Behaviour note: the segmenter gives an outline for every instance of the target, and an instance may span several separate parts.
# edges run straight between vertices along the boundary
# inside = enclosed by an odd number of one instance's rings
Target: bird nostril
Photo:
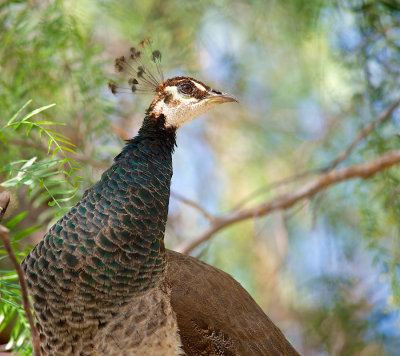
[[[211,89],[211,92],[219,95],[222,95],[222,92],[215,89]]]

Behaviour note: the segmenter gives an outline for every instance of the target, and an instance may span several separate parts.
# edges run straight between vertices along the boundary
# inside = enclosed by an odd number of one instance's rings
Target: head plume
[[[122,92],[139,93],[156,93],[158,87],[163,82],[164,78],[161,66],[161,60],[162,56],[160,51],[151,49],[151,39],[145,39],[139,43],[139,45],[135,47],[131,47],[128,54],[115,59],[115,68],[117,72],[126,74],[128,77],[128,87],[121,87],[113,82],[109,82],[109,87],[112,93],[115,94]]]

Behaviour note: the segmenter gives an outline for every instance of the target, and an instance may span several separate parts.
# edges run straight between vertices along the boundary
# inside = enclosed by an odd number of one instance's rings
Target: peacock
[[[179,76],[164,80],[160,64],[162,55],[158,50],[150,51],[152,67],[143,60],[150,41],[143,41],[136,47],[132,47],[128,55],[117,58],[115,64],[117,71],[129,74],[128,87],[122,88],[113,83],[108,84],[112,92],[153,93],[154,98],[147,110],[141,127],[136,136],[128,141],[109,169],[104,172],[98,182],[84,193],[82,199],[55,224],[22,262],[33,304],[42,355],[105,355],[109,356],[132,355],[299,355],[286,338],[244,289],[229,275],[192,257],[165,249],[164,236],[167,219],[172,171],[172,156],[176,143],[176,133],[179,128],[219,104],[238,101],[234,96],[214,89],[193,77]]]

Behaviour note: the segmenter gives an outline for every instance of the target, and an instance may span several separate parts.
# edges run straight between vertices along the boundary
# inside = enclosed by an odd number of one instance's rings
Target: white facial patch
[[[173,96],[169,99],[167,101],[161,100],[155,105],[153,110],[156,115],[164,114],[165,118],[165,127],[172,127],[177,129],[201,115],[213,107],[217,105],[217,103],[206,99],[201,100],[179,93],[176,86],[168,86],[164,90]],[[206,89],[198,83],[193,82],[198,88],[205,91]]]
[[[199,83],[196,82],[192,80],[191,81],[196,87],[202,91],[207,91],[207,90],[204,86]]]

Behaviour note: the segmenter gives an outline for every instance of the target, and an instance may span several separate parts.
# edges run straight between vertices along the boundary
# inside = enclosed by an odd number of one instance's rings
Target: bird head
[[[231,95],[211,88],[198,80],[188,77],[174,77],[162,82],[157,89],[155,98],[150,106],[149,111],[157,116],[163,114],[165,118],[165,126],[177,129],[197,117],[201,115],[218,104],[237,101],[235,97]]]
[[[153,93],[154,99],[148,109],[147,113],[155,118],[159,117],[163,118],[165,127],[169,129],[177,129],[219,104],[238,101],[235,97],[229,94],[213,89],[200,81],[190,77],[179,76],[164,80],[160,64],[161,60],[161,52],[157,50],[151,52],[151,56],[148,56],[155,65],[155,70],[151,71],[149,65],[145,63],[145,56],[142,55],[146,46],[150,44],[150,40],[145,40],[140,43],[139,47],[131,47],[129,56],[123,56],[116,59],[115,66],[118,72],[124,72],[128,74],[128,88],[122,88],[113,83],[108,83],[113,94],[120,92],[145,93]]]

